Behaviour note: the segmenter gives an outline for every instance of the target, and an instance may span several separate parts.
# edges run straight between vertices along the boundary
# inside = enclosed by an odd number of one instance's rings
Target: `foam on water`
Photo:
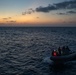
[[[43,63],[50,64],[54,63],[52,62],[54,61],[50,60],[50,57],[46,57],[43,59]]]

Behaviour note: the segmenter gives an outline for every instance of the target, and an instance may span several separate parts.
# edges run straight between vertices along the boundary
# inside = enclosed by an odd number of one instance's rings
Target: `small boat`
[[[71,53],[67,55],[55,56],[51,56],[50,59],[51,60],[55,62],[56,63],[64,63],[70,61],[76,60],[76,53]]]

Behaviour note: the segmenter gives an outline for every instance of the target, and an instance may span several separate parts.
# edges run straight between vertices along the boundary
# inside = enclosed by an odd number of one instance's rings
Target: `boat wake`
[[[50,64],[54,63],[52,62],[54,61],[50,60],[50,57],[46,57],[43,59],[43,63]]]

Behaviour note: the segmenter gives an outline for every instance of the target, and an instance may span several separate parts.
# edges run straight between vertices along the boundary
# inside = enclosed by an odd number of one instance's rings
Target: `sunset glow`
[[[44,0],[43,1],[37,0],[0,0],[0,26],[4,25],[8,24],[6,25],[10,25],[13,24],[11,25],[24,26],[39,26],[37,25],[42,26],[49,26],[47,25],[51,26],[55,25],[56,27],[59,23],[59,26],[64,25],[62,26],[67,26],[68,23],[68,27],[70,23],[71,26],[76,26],[76,0],[66,0],[68,1],[64,0],[46,0],[48,1]]]

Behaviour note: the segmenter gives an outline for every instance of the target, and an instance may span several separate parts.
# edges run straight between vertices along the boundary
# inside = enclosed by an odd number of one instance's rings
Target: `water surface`
[[[45,63],[43,61],[43,60],[50,56],[53,49],[57,49],[59,46],[68,45],[72,51],[76,51],[76,28],[65,27],[59,28],[61,27],[0,27],[0,74],[4,75],[8,74],[9,75],[13,75],[11,74],[18,75],[16,74],[21,75],[76,75],[76,63],[75,61],[66,63],[67,64],[60,66],[62,67],[53,67],[49,65],[51,64]]]

